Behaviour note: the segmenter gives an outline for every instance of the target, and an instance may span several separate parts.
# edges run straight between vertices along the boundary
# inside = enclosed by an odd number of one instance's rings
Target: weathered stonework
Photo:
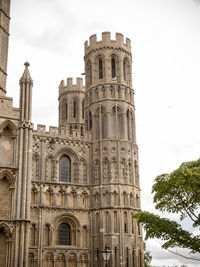
[[[131,216],[140,209],[140,195],[138,161],[138,150],[136,145],[134,91],[132,87],[132,73],[131,69],[132,61],[130,40],[126,39],[124,44],[123,34],[116,33],[116,40],[111,40],[109,32],[102,33],[102,41],[97,42],[96,35],[91,36],[89,44],[85,42],[85,76],[86,86],[83,86],[83,80],[78,77],[74,85],[72,78],[60,82],[58,95],[59,103],[59,127],[50,127],[48,132],[45,125],[38,125],[34,131],[31,117],[32,109],[32,88],[33,84],[29,71],[29,63],[25,62],[25,69],[20,81],[20,108],[13,108],[12,99],[5,95],[6,68],[8,47],[2,44],[1,40],[8,34],[9,24],[9,0],[0,0],[0,59],[5,56],[6,62],[1,61],[0,80],[0,230],[0,267],[60,267],[69,266],[73,267],[104,266],[101,252],[107,243],[112,252],[108,266],[116,267],[123,266],[143,267],[143,245],[141,228]]]

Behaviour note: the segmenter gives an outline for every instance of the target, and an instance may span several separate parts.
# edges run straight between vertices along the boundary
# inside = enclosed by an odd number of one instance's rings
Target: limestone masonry
[[[44,125],[38,125],[37,130],[33,130],[32,117],[32,93],[33,83],[29,70],[29,63],[25,62],[25,69],[20,81],[20,101],[19,108],[13,107],[12,98],[6,96],[7,58],[8,52],[10,0],[0,0],[0,267],[87,267],[92,266],[101,267],[105,264],[101,252],[107,243],[112,253],[109,262],[109,267],[144,267],[142,231],[141,226],[131,216],[140,210],[140,195],[138,161],[138,149],[136,144],[134,91],[132,87],[132,67],[131,44],[129,39],[124,40],[123,34],[116,33],[116,40],[111,40],[109,31],[102,33],[102,41],[97,41],[96,35],[92,35],[89,40],[85,42],[85,87],[82,78],[77,78],[75,83],[70,77],[66,81],[61,81],[58,89],[59,111],[59,127],[50,127],[48,131]]]

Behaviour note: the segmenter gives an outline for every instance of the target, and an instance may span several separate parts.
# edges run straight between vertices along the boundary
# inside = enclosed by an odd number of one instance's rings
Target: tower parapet
[[[129,38],[126,38],[126,42],[124,42],[124,38],[123,34],[119,33],[116,33],[116,38],[115,40],[111,40],[111,33],[109,32],[103,32],[102,35],[102,39],[101,41],[97,41],[97,35],[95,34],[91,35],[89,39],[89,44],[87,40],[85,43],[85,56],[93,50],[102,49],[103,46],[105,49],[114,48],[118,48],[123,49],[130,53],[131,53],[131,42]]]
[[[87,40],[85,43],[85,67],[86,87],[86,91],[91,88],[99,84],[110,83],[117,83],[126,85],[132,87],[132,79],[131,75],[132,71],[131,41],[127,38],[125,43],[124,38],[121,33],[116,33],[116,40],[111,40],[110,32],[102,32],[102,41],[97,41],[97,35],[91,35],[89,45]]]
[[[67,78],[67,83],[65,84],[64,80],[61,81],[59,87],[59,98],[62,94],[66,94],[71,93],[75,91],[85,92],[85,87],[83,85],[83,79],[79,77],[76,78],[76,82],[77,83],[73,84],[73,78],[69,77],[71,78]]]

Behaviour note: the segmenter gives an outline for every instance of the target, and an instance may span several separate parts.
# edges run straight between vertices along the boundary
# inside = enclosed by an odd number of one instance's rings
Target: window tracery
[[[71,182],[71,162],[69,157],[65,155],[63,155],[59,160],[59,180],[65,182]]]
[[[59,240],[58,244],[61,245],[71,245],[71,229],[69,224],[65,222],[64,222],[60,224],[58,228],[58,236]]]

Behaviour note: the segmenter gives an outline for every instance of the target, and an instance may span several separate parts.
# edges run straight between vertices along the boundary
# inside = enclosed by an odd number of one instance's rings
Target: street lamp
[[[112,252],[111,251],[107,245],[106,243],[105,248],[103,251],[101,251],[103,258],[106,263],[105,267],[108,267],[108,263],[110,256]]]

